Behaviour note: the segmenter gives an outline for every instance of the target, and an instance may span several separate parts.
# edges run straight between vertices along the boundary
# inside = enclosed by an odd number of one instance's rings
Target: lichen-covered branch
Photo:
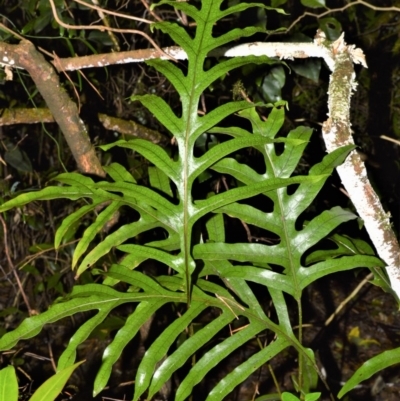
[[[379,255],[387,265],[386,269],[392,288],[400,299],[400,248],[396,237],[391,227],[389,214],[385,212],[379,198],[369,182],[365,166],[357,152],[353,151],[342,165],[337,168],[338,173],[346,190],[364,223],[367,231]],[[342,36],[328,47],[334,56],[334,62],[330,79],[328,105],[329,110],[328,119],[324,122],[322,131],[327,150],[331,152],[340,147],[354,143],[351,133],[350,110],[350,99],[356,85],[352,56]]]
[[[99,113],[98,116],[100,121],[106,129],[114,131],[119,133],[137,138],[145,139],[154,143],[162,145],[166,145],[170,141],[169,138],[163,135],[157,131],[150,129],[142,125],[130,120],[126,120],[114,117]]]
[[[23,124],[46,123],[54,123],[55,121],[53,116],[48,108],[11,108],[3,110],[0,116],[0,126],[8,125]]]

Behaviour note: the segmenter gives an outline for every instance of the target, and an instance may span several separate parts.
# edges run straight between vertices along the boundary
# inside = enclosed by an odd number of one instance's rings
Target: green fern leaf
[[[103,390],[107,383],[111,374],[112,367],[121,355],[124,349],[137,333],[140,329],[162,305],[168,302],[162,298],[151,302],[144,302],[140,303],[134,312],[129,316],[124,325],[117,333],[112,342],[108,345],[103,354],[103,358],[101,366],[95,378],[93,394],[95,396]]]
[[[76,247],[72,260],[72,268],[75,267],[79,259],[82,255],[87,249],[97,234],[107,223],[114,215],[120,207],[120,203],[114,201],[109,205],[99,214],[94,223],[89,226],[84,232],[82,237]]]
[[[152,143],[142,139],[128,140],[130,141],[121,140],[111,144],[100,147],[105,151],[110,149],[115,146],[126,148],[136,151],[142,154],[147,159],[161,170],[174,182],[178,181],[179,163],[173,162],[166,152],[158,146]]]

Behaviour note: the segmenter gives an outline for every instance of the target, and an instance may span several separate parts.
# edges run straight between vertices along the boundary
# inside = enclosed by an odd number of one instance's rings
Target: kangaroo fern
[[[0,350],[10,349],[20,340],[36,336],[44,325],[81,312],[94,310],[98,312],[77,329],[58,362],[59,371],[74,364],[77,349],[117,306],[134,303],[137,307],[104,351],[102,363],[94,382],[94,395],[100,393],[108,382],[112,368],[126,346],[156,311],[166,304],[184,305],[179,316],[169,324],[148,349],[141,362],[136,375],[134,400],[139,400],[145,392],[150,400],[180,367],[187,365],[190,370],[177,389],[175,400],[184,400],[193,393],[193,389],[217,364],[244,344],[267,330],[274,334],[274,339],[224,377],[208,395],[207,400],[221,400],[257,369],[288,347],[294,347],[299,354],[299,386],[307,392],[316,385],[318,370],[312,350],[303,347],[301,330],[294,335],[284,294],[292,296],[298,303],[301,329],[301,298],[304,288],[317,279],[333,272],[361,267],[375,268],[383,265],[370,251],[357,247],[341,246],[345,239],[336,237],[337,249],[316,249],[317,244],[342,223],[357,218],[353,213],[337,207],[324,211],[299,229],[296,225],[301,215],[310,205],[335,167],[344,160],[353,147],[345,147],[325,156],[323,160],[311,168],[307,176],[293,175],[312,133],[308,127],[297,127],[285,137],[278,136],[284,121],[283,104],[267,105],[271,110],[265,122],[259,118],[254,104],[244,100],[228,102],[203,115],[199,115],[198,108],[204,91],[215,81],[233,69],[249,64],[270,64],[279,62],[265,57],[250,56],[221,61],[206,70],[205,61],[210,52],[227,43],[263,31],[257,27],[234,29],[220,36],[213,36],[214,26],[227,16],[254,7],[271,8],[258,3],[243,3],[221,10],[222,0],[201,0],[201,9],[183,1],[160,1],[184,13],[196,23],[196,29],[193,38],[183,27],[167,22],[156,23],[155,27],[168,35],[187,52],[188,62],[186,72],[172,61],[151,60],[146,63],[162,73],[179,93],[181,108],[179,117],[164,100],[154,95],[135,96],[169,131],[177,146],[179,156],[174,159],[161,147],[141,139],[121,141],[101,147],[105,151],[117,146],[140,152],[152,165],[149,170],[150,187],[141,186],[122,165],[114,163],[105,168],[110,180],[96,182],[77,173],[60,174],[56,179],[62,186],[50,186],[39,191],[21,195],[1,205],[0,212],[37,200],[86,198],[89,202],[65,218],[57,231],[55,242],[59,247],[71,226],[102,205],[106,205],[84,232],[75,250],[72,263],[78,276],[91,267],[114,248],[126,255],[106,272],[102,283],[75,286],[72,293],[41,314],[24,320],[20,326],[0,338]],[[279,240],[272,244],[256,243],[227,243],[224,221],[228,217],[274,234]],[[193,198],[193,191],[200,176],[209,169],[231,177],[235,183],[234,188],[202,198]],[[94,245],[96,236],[122,206],[132,208],[138,215],[137,220],[123,225]],[[255,148],[263,157],[266,172],[260,173],[230,156],[245,148]],[[174,349],[178,336],[192,325],[200,314],[215,308],[220,313]],[[269,318],[252,290],[251,281],[267,287],[276,312],[276,320]],[[170,267],[172,274],[150,278],[135,268],[148,258]],[[199,157],[195,156],[196,141],[203,135],[213,134],[222,140]],[[242,318],[248,325],[215,344],[209,343],[236,318]],[[237,127],[219,127],[225,118],[235,113],[251,122],[252,131]],[[137,236],[157,228],[165,230],[166,238],[144,243],[136,240]],[[272,211],[266,212],[245,202],[257,196],[273,204]],[[113,287],[120,281],[131,286],[127,293]],[[204,228],[200,235],[194,229],[200,222]],[[283,149],[279,155],[274,148],[278,142]],[[188,361],[196,356],[196,363],[189,367]]]

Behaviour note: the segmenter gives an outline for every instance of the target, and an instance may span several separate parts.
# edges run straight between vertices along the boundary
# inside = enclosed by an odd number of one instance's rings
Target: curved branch
[[[344,11],[348,8],[358,5],[362,5],[376,11],[391,11],[400,12],[400,8],[393,6],[387,7],[375,6],[363,0],[357,0],[352,2],[351,2],[342,7],[327,10],[320,14],[313,13],[309,12],[305,12],[301,15],[295,20],[286,28],[285,33],[290,31],[297,23],[307,16],[314,17],[318,19],[322,18],[330,14]],[[271,33],[270,36],[276,34],[280,34],[283,32],[278,32],[274,33]]]
[[[367,231],[380,257],[387,265],[386,270],[393,290],[400,299],[400,247],[390,222],[390,213],[385,212],[378,196],[369,182],[365,166],[357,152],[353,151],[341,166],[337,166],[337,171],[346,190],[359,215],[363,220]],[[356,87],[353,63],[353,57],[355,49],[345,44],[342,33],[340,38],[329,46],[334,56],[334,64],[330,78],[328,97],[329,118],[323,124],[322,131],[327,150],[331,152],[340,147],[355,144],[351,134],[350,111],[350,102],[352,93]]]

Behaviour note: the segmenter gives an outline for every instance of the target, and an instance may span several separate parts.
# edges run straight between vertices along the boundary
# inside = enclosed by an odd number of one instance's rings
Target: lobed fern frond
[[[55,237],[56,247],[61,244],[70,227],[102,204],[106,205],[84,232],[75,250],[72,266],[80,276],[114,248],[124,253],[126,257],[110,268],[101,284],[76,285],[70,295],[41,314],[24,320],[20,326],[0,338],[0,350],[10,349],[20,340],[33,337],[47,324],[83,311],[98,311],[78,329],[57,363],[60,370],[74,364],[77,349],[117,306],[129,303],[137,306],[104,351],[102,363],[94,382],[94,395],[100,393],[108,382],[113,365],[144,323],[165,304],[186,304],[186,310],[170,322],[146,352],[137,371],[134,400],[139,400],[145,393],[150,400],[183,365],[189,368],[176,393],[175,400],[185,400],[212,369],[241,346],[267,331],[272,334],[270,342],[224,377],[209,394],[207,400],[221,400],[257,369],[288,347],[294,347],[300,355],[300,370],[304,371],[302,387],[306,391],[316,385],[318,370],[313,353],[301,344],[301,335],[294,335],[284,294],[291,295],[300,306],[303,288],[319,278],[337,271],[363,267],[375,268],[383,263],[363,248],[344,246],[343,238],[334,237],[339,246],[334,250],[313,249],[342,223],[357,218],[353,213],[338,207],[326,210],[299,229],[297,225],[302,213],[309,207],[336,166],[343,162],[353,147],[344,147],[326,156],[303,176],[294,175],[311,135],[311,128],[297,127],[285,137],[279,136],[284,120],[284,110],[281,103],[267,106],[271,109],[266,121],[262,121],[255,110],[257,105],[244,100],[227,102],[201,117],[198,112],[201,96],[212,83],[233,69],[249,64],[276,64],[277,60],[252,56],[223,61],[205,70],[205,58],[215,49],[227,43],[263,31],[258,26],[232,30],[218,37],[213,34],[214,25],[226,16],[252,7],[271,8],[259,3],[243,3],[221,10],[222,0],[201,0],[201,9],[186,2],[164,0],[158,4],[172,6],[188,15],[197,24],[194,36],[175,23],[163,22],[153,25],[169,36],[187,52],[188,62],[185,73],[171,61],[153,60],[146,62],[165,76],[175,88],[181,100],[180,116],[164,100],[154,95],[135,96],[173,136],[178,148],[178,157],[174,159],[161,147],[140,139],[118,142],[101,147],[105,151],[117,146],[138,152],[152,164],[149,170],[151,187],[140,186],[122,165],[115,163],[105,168],[111,180],[95,182],[90,178],[74,173],[60,174],[56,179],[63,186],[50,186],[39,191],[21,195],[0,206],[0,212],[37,200],[64,198],[75,200],[85,198],[91,202],[65,218]],[[226,243],[226,218],[238,219],[243,223],[271,233],[279,240],[274,244],[252,243]],[[197,181],[208,169],[232,177],[237,187],[199,199],[192,195]],[[137,220],[123,225],[94,245],[97,235],[120,207],[128,207],[138,212]],[[266,172],[260,173],[230,156],[245,148],[254,148],[263,158]],[[268,290],[275,309],[276,320],[269,318],[252,290],[251,282],[260,284]],[[171,268],[170,276],[150,277],[136,270],[137,266],[148,258]],[[210,310],[219,312],[176,348],[177,338],[194,323],[200,314]],[[211,133],[222,140],[199,157],[195,156],[196,140]],[[251,132],[241,127],[218,127],[224,119],[236,113],[251,122]],[[220,333],[224,333],[232,322],[240,318],[248,324],[216,344],[210,342]],[[166,238],[143,243],[136,241],[137,236],[158,228],[165,230]],[[274,205],[269,213],[246,202],[256,196]],[[119,282],[128,283],[131,292],[124,292],[112,287]],[[198,235],[194,227],[205,226],[205,231]],[[278,142],[283,150],[278,154],[274,148]],[[197,358],[192,367],[187,361]]]

